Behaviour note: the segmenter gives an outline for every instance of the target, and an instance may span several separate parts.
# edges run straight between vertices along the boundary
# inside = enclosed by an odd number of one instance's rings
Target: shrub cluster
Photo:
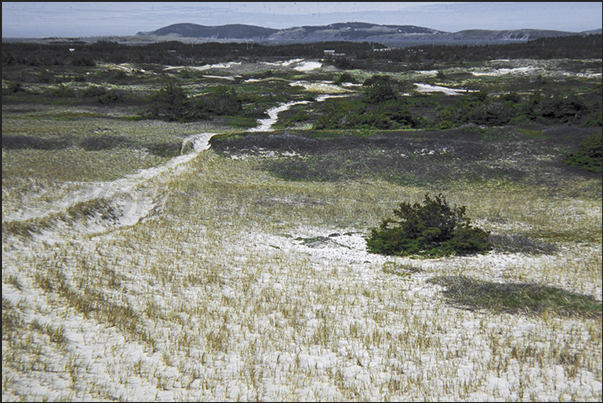
[[[179,85],[172,83],[168,83],[155,94],[152,98],[152,105],[149,110],[150,117],[170,121],[176,121],[191,120],[198,116],[198,112],[195,104],[185,93],[183,89]]]
[[[100,62],[115,63],[154,63],[168,65],[179,65],[185,63],[195,63],[229,61],[236,57],[260,58],[264,57],[311,58],[323,58],[325,49],[336,49],[348,57],[331,59],[330,62],[340,68],[349,69],[361,67],[374,71],[379,67],[380,72],[397,63],[415,64],[420,63],[440,63],[454,61],[481,61],[497,59],[600,59],[602,52],[601,48],[602,34],[542,38],[524,43],[495,44],[483,46],[421,44],[409,47],[395,47],[387,52],[377,52],[373,50],[376,43],[346,41],[264,45],[257,43],[250,47],[248,43],[238,42],[214,42],[191,44],[175,41],[168,41],[136,46],[103,40],[87,44],[81,41],[69,41],[69,46],[64,43],[43,44],[23,42],[2,43],[2,66],[54,66],[92,66]],[[76,47],[76,52],[69,52],[69,47]]]
[[[152,105],[148,111],[148,117],[170,121],[189,121],[193,120],[206,119],[213,115],[225,115],[232,116],[237,114],[242,108],[242,100],[240,100],[234,88],[225,86],[219,86],[210,94],[202,97],[192,98],[188,96],[180,85],[170,82],[158,91],[152,98]]]
[[[357,81],[350,73],[346,72],[345,72],[340,75],[340,76],[335,82],[335,84],[350,83],[357,83]]]
[[[490,96],[486,91],[482,91],[468,94],[455,104],[444,109],[439,113],[434,124],[443,128],[471,123],[479,125],[496,126],[533,121],[543,123],[564,123],[581,124],[585,126],[600,126],[601,102],[588,102],[582,97],[570,92],[565,94],[554,91],[538,91],[528,97],[523,97],[513,92],[495,97]]]
[[[123,100],[124,96],[121,92],[116,90],[112,89],[107,90],[104,86],[92,85],[81,91],[81,96],[87,98],[96,98],[96,101],[102,104],[109,104],[118,102]]]
[[[463,255],[485,252],[493,248],[488,238],[490,233],[481,229],[472,227],[470,219],[465,217],[466,207],[450,207],[442,193],[432,199],[426,193],[424,204],[402,202],[398,209],[394,209],[394,214],[397,218],[387,218],[383,220],[379,228],[371,229],[371,235],[367,239],[367,247],[371,253],[402,256],[415,255],[430,257],[437,257],[456,254]]]
[[[341,99],[330,102],[322,115],[313,125],[314,130],[330,129],[373,128],[388,130],[409,127],[425,127],[427,120],[419,114],[410,112],[416,103],[421,103],[423,99],[415,98],[401,98],[399,94],[403,84],[393,82],[388,75],[374,75],[364,81],[363,86],[365,90],[363,97],[359,100]]]
[[[425,98],[415,93],[409,97],[400,97],[400,93],[405,84],[392,81],[388,76],[375,75],[364,81],[364,95],[358,99],[344,99],[332,100],[325,106],[322,116],[315,121],[313,126],[314,130],[335,129],[368,128],[387,130],[409,128],[425,128],[446,129],[471,124],[482,126],[500,126],[532,122],[547,124],[577,124],[584,127],[601,127],[602,106],[600,100],[589,101],[583,96],[572,92],[566,93],[551,90],[537,91],[528,97],[515,92],[494,96],[485,91],[472,92],[460,97],[449,106],[429,105],[437,111],[431,118],[425,117]]]

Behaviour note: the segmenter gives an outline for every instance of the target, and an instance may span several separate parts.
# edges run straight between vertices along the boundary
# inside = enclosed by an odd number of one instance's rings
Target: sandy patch
[[[314,61],[309,61],[301,63],[292,69],[299,71],[308,71],[318,69],[322,67],[322,63]]]
[[[460,89],[455,89],[441,86],[426,84],[418,83],[413,84],[417,87],[416,91],[421,92],[442,92],[448,95],[460,95],[465,94],[470,92],[474,92],[474,90]]]
[[[351,90],[342,87],[331,82],[324,81],[312,82],[301,80],[289,83],[290,86],[301,86],[305,88],[309,92],[333,93],[337,93],[350,92]]]

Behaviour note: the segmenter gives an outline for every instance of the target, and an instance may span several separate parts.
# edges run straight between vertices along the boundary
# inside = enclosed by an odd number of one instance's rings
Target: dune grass
[[[507,315],[504,301],[488,306],[479,301],[469,304],[482,309],[474,311],[448,302],[446,291],[460,280],[440,288],[424,281],[444,275],[463,276],[471,287],[459,288],[465,296],[497,295],[508,289],[521,290],[521,283],[534,282],[543,290],[558,289],[561,297],[577,293],[600,296],[600,241],[570,237],[556,240],[565,253],[539,256],[509,255],[412,261],[367,256],[357,260],[345,258],[346,253],[358,253],[343,244],[344,233],[360,233],[373,226],[401,200],[421,201],[426,188],[395,185],[386,181],[288,182],[263,170],[261,159],[230,160],[210,150],[196,158],[188,171],[160,188],[166,198],[161,214],[130,227],[75,242],[32,243],[27,254],[4,243],[3,287],[21,284],[20,294],[9,292],[7,324],[16,330],[9,335],[3,353],[5,396],[28,396],[39,399],[102,399],[111,396],[122,399],[231,400],[449,400],[503,399],[507,400],[567,398],[598,400],[600,392],[573,386],[576,379],[600,379],[600,315],[565,314],[568,307],[547,305],[547,309],[534,308],[535,316]],[[539,230],[568,232],[576,226],[594,234],[600,226],[600,200],[551,198],[535,189],[506,187],[457,188],[446,194],[449,202],[466,205],[468,213],[484,227],[509,235],[519,231],[535,236]],[[64,309],[63,332],[67,341],[60,343],[78,351],[59,359],[59,344],[36,334],[23,313],[36,305],[53,315]],[[59,368],[70,376],[65,390],[49,387],[37,395],[22,382],[48,372],[25,374],[34,355],[39,363],[32,368]],[[102,381],[88,369],[94,363],[82,352],[100,348],[106,358],[93,365],[108,376]],[[555,381],[562,392],[541,386],[557,365],[565,374]],[[32,346],[39,345],[48,353],[36,356]],[[493,277],[503,284],[485,289]],[[504,385],[490,381],[502,377],[508,380]],[[575,217],[568,223],[567,212],[572,211]]]

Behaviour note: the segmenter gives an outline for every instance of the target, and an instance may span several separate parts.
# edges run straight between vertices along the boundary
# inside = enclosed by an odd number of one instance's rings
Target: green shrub
[[[398,99],[398,92],[392,87],[389,76],[380,76],[376,75],[366,79],[363,85],[368,87],[366,91],[366,95],[365,102],[372,104],[380,104],[388,101]]]
[[[450,207],[441,193],[432,199],[426,193],[424,204],[402,202],[398,209],[394,209],[395,219],[387,218],[383,220],[379,228],[371,229],[371,235],[367,239],[368,252],[389,255],[397,255],[401,256],[414,255],[430,257],[437,257],[456,254],[461,255],[480,253],[490,250],[492,246],[488,239],[490,233],[479,228],[472,228],[470,219],[465,216],[466,206]]]
[[[98,102],[102,104],[109,104],[119,102],[123,100],[124,96],[122,92],[121,91],[117,91],[113,89],[112,88],[104,94],[97,97]]]
[[[8,82],[7,87],[3,87],[2,90],[2,94],[5,95],[10,95],[14,94],[18,92],[23,92],[25,91],[20,82]]]
[[[601,172],[603,159],[602,148],[602,133],[595,133],[580,143],[579,150],[575,153],[569,154],[564,163],[571,166],[582,168],[595,172]]]
[[[350,73],[344,72],[346,73],[342,73],[340,77],[335,81],[335,84],[350,83],[357,83],[357,81]]]
[[[64,85],[64,84],[60,83],[57,88],[52,88],[47,91],[47,94],[52,97],[72,97],[76,96],[76,92],[71,88]]]
[[[54,74],[50,71],[46,69],[46,70],[41,71],[38,75],[37,81],[40,83],[45,83],[47,84],[56,82],[56,79]]]
[[[88,98],[100,97],[101,96],[106,94],[107,92],[106,88],[101,86],[95,85],[91,85],[81,91],[81,96]]]
[[[234,87],[230,87],[221,85],[215,88],[211,94],[197,99],[198,107],[210,113],[218,115],[235,115],[242,110],[242,102],[239,98],[237,93]]]
[[[583,127],[599,127],[603,126],[603,115],[601,110],[600,109],[594,111],[588,115],[580,126]]]
[[[194,119],[197,111],[194,103],[188,97],[182,87],[175,83],[169,82],[162,88],[153,95],[151,108],[149,110],[151,118],[161,119],[169,121],[184,121]]]

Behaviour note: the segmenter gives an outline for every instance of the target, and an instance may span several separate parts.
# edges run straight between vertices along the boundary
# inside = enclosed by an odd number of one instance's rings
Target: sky
[[[324,25],[340,22],[362,22],[398,25],[413,25],[451,32],[455,32],[467,29],[548,29],[575,32],[602,28],[602,2],[597,2],[2,2],[2,37],[52,37],[125,36],[151,31],[176,23],[192,23],[211,26],[231,24],[247,24],[279,29],[308,25]]]

